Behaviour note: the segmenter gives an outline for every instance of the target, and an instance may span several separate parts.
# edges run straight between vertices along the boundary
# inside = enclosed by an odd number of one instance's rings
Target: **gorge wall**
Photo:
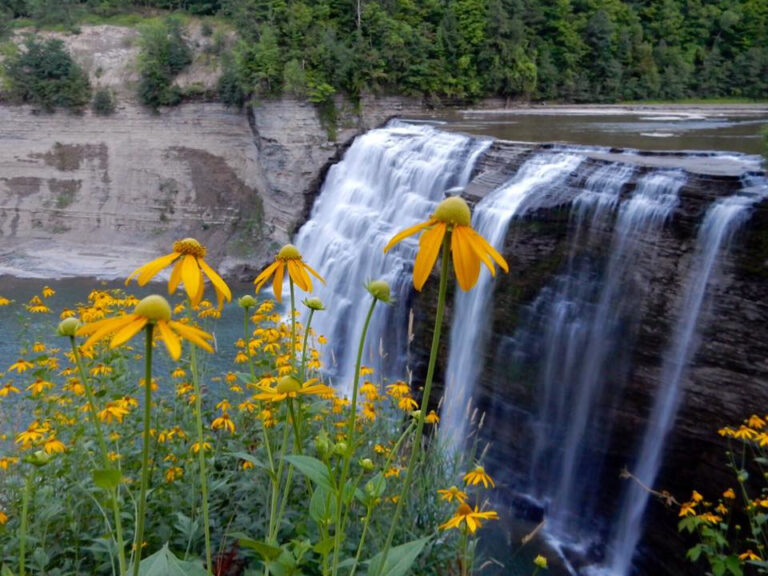
[[[94,275],[108,278],[123,275],[154,254],[168,250],[173,239],[193,235],[205,243],[224,269],[232,272],[257,269],[272,256],[274,248],[286,242],[307,213],[324,171],[354,136],[415,103],[400,99],[366,100],[356,109],[340,99],[337,103],[339,126],[333,142],[314,105],[290,99],[259,101],[243,113],[213,102],[190,102],[154,113],[136,102],[138,32],[133,28],[110,26],[83,26],[78,34],[44,33],[62,39],[76,60],[86,69],[93,85],[113,89],[117,103],[116,113],[103,117],[86,110],[80,116],[66,112],[45,113],[32,107],[0,103],[0,272],[26,276]],[[219,63],[210,55],[211,38],[202,35],[199,26],[191,25],[186,33],[195,55],[193,65],[175,80],[179,86],[203,94],[215,92]]]

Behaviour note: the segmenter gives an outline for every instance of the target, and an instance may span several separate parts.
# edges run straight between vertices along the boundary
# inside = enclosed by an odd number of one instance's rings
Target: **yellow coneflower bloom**
[[[8,470],[10,466],[18,462],[18,457],[2,457],[0,460],[0,469],[4,470]]]
[[[106,365],[102,363],[97,364],[97,365],[90,369],[90,374],[94,376],[104,375],[108,375],[112,373],[112,369],[111,366]]]
[[[184,469],[178,466],[173,466],[166,471],[165,475],[165,479],[167,483],[171,483],[178,479],[182,478],[184,473]]]
[[[727,499],[735,499],[736,495],[733,489],[729,488],[723,493],[723,497]]]
[[[164,342],[169,354],[175,361],[181,356],[181,339],[185,339],[212,353],[213,349],[207,341],[214,339],[211,335],[197,328],[171,320],[171,307],[163,297],[156,295],[151,295],[140,301],[134,309],[133,313],[107,319],[84,325],[78,330],[77,335],[90,335],[83,348],[90,348],[98,341],[111,335],[110,347],[114,348],[128,341],[150,323],[154,324],[157,329],[157,335]]]
[[[190,450],[195,454],[199,453],[201,448],[201,444],[198,442],[194,442],[191,446]],[[207,442],[202,443],[202,448],[204,452],[209,452],[212,448],[211,444]]]
[[[297,286],[306,292],[312,292],[312,282],[308,272],[325,284],[325,281],[317,272],[304,262],[298,249],[293,244],[287,244],[281,248],[276,257],[274,262],[258,275],[254,282],[257,294],[267,281],[274,275],[273,286],[275,297],[278,302],[282,302],[282,286],[285,272],[287,271],[290,277]]]
[[[98,417],[102,422],[111,423],[115,421],[119,423],[123,421],[124,416],[128,415],[130,412],[123,402],[118,401],[116,402],[108,402],[104,409],[98,413]]]
[[[431,424],[435,424],[439,423],[440,419],[436,412],[432,409],[427,415],[425,418],[425,422]]]
[[[171,373],[171,377],[175,379],[184,378],[186,377],[186,372],[183,368],[179,367],[178,367]]]
[[[32,395],[38,395],[44,392],[45,390],[53,387],[53,384],[38,377],[34,382],[27,387],[26,390],[31,392]]]
[[[231,407],[231,403],[226,399],[219,401],[215,406],[217,410],[219,410],[223,412],[228,412]]]
[[[695,490],[693,490],[691,498],[692,501],[696,503],[703,501],[703,496]]]
[[[0,525],[5,525],[8,521],[9,519],[7,515],[2,511],[0,511]]]
[[[46,306],[38,296],[34,296],[34,297],[30,299],[29,303],[25,305],[28,311],[34,313],[49,313],[51,312],[50,308]]]
[[[205,261],[206,249],[196,240],[192,238],[187,238],[174,243],[173,252],[150,262],[135,270],[126,281],[126,286],[135,276],[139,285],[143,286],[162,270],[176,262],[171,274],[168,286],[169,294],[173,294],[183,281],[185,290],[192,304],[196,306],[201,302],[204,290],[204,276],[208,277],[212,284],[217,296],[219,309],[223,306],[224,300],[231,302],[231,291],[224,281]]]
[[[393,384],[387,386],[387,393],[394,398],[398,398],[410,395],[410,388],[408,384],[403,381],[397,381]]]
[[[413,281],[416,290],[421,291],[438,257],[445,234],[450,233],[450,249],[452,253],[454,268],[459,285],[465,291],[470,290],[477,282],[481,263],[485,264],[491,274],[495,276],[494,261],[507,273],[508,265],[504,259],[485,239],[472,229],[470,208],[462,198],[455,196],[442,201],[428,220],[398,233],[385,245],[384,252],[389,251],[392,247],[406,238],[427,229],[421,237],[419,243],[419,249],[414,266]]]
[[[449,502],[456,500],[461,504],[465,504],[468,497],[466,493],[455,486],[452,486],[448,489],[438,489],[437,491],[441,498]]]
[[[721,502],[715,509],[715,510],[718,514],[725,515],[729,512],[727,507],[725,507]]]
[[[44,441],[43,446],[44,451],[48,454],[63,453],[66,449],[66,445],[62,442],[53,436],[51,436]]]
[[[418,408],[418,404],[412,397],[408,396],[403,396],[398,399],[397,405],[399,409],[407,412],[414,410]]]
[[[399,477],[401,473],[402,468],[395,466],[388,468],[384,473],[384,477]]]
[[[277,385],[273,388],[266,386],[262,388],[262,392],[254,395],[252,399],[273,402],[283,401],[288,398],[296,398],[301,395],[318,395],[322,396],[334,394],[334,389],[324,384],[317,384],[318,378],[313,378],[302,383],[294,377],[288,376],[284,376],[278,380]]]
[[[477,485],[482,483],[485,488],[491,487],[495,487],[495,484],[491,477],[487,474],[482,466],[476,466],[473,470],[469,471],[463,478],[464,482],[468,485]]]
[[[696,515],[695,506],[696,508],[696,502],[687,502],[682,504],[680,508],[679,517],[683,517],[691,515]]]
[[[254,467],[254,463],[250,461],[246,460],[241,461],[241,469],[244,470],[253,469]]]
[[[35,342],[32,348],[34,353],[41,353],[45,351],[46,347],[44,343],[40,342]]]
[[[757,436],[757,432],[743,425],[733,433],[733,437],[738,439],[747,440],[753,439]]]
[[[0,387],[0,397],[5,397],[12,393],[19,394],[20,390],[14,386],[13,386],[11,382],[7,382],[4,386]]]
[[[223,412],[218,418],[214,419],[211,425],[211,430],[219,430],[219,429],[228,431],[231,435],[235,433],[235,424],[231,419],[227,412]]]
[[[445,523],[439,526],[439,529],[444,530],[453,528],[460,529],[463,522],[471,534],[475,534],[478,529],[482,527],[482,520],[498,519],[498,512],[492,511],[480,512],[477,506],[473,509],[468,505],[462,502],[459,506],[454,516]]]
[[[42,440],[47,431],[46,427],[40,425],[36,420],[35,422],[31,423],[27,429],[17,435],[15,442],[21,446],[21,448],[25,450]]]
[[[762,429],[766,424],[765,420],[764,420],[757,415],[753,414],[746,422],[748,426],[756,430]]]
[[[706,512],[697,516],[697,518],[707,523],[714,524],[718,523],[718,522],[722,521],[722,517],[715,514],[711,512]]]
[[[60,313],[59,317],[62,321],[63,320],[67,318],[74,317],[76,316],[76,312],[73,310],[68,308],[64,308],[64,310]]]
[[[749,548],[747,551],[739,555],[739,560],[744,561],[762,561],[761,557],[756,554]]]
[[[533,561],[534,565],[535,565],[540,568],[545,569],[548,567],[548,563],[547,558],[541,555],[537,555],[534,559]]]
[[[3,297],[0,297],[0,307],[2,306],[6,306],[10,305],[11,301],[11,300],[8,299]]]
[[[8,372],[15,371],[18,373],[22,373],[30,369],[34,368],[33,364],[21,358],[20,357],[17,361],[8,368]]]

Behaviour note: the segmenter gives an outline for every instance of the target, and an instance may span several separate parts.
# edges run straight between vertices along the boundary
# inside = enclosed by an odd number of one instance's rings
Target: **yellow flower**
[[[45,440],[43,447],[46,453],[50,454],[57,453],[61,453],[66,451],[66,445],[62,442],[54,437],[56,436],[52,436]]]
[[[105,408],[98,413],[98,418],[103,422],[110,423],[114,421],[121,423],[123,420],[124,416],[128,415],[130,411],[123,402],[117,401],[119,402],[108,402]]]
[[[733,489],[729,488],[723,493],[723,497],[727,499],[735,499],[736,495]]]
[[[229,416],[225,411],[221,416],[213,420],[211,427],[214,430],[223,429],[228,431],[229,433],[234,434],[235,430],[235,425]]]
[[[94,376],[104,375],[108,375],[112,373],[112,367],[107,365],[100,363],[90,369],[90,374]]]
[[[394,466],[395,467],[391,467],[384,472],[384,476],[387,477],[399,477],[401,472],[401,468]]]
[[[42,378],[38,378],[25,389],[33,394],[31,395],[37,395],[43,393],[46,389],[54,387],[51,382],[40,379]]]
[[[33,352],[37,353],[41,353],[45,351],[46,347],[44,343],[40,342],[35,342],[33,345]]]
[[[404,411],[409,411],[414,410],[418,408],[418,404],[414,399],[409,396],[403,396],[398,399],[398,408]]]
[[[42,301],[38,296],[34,296],[25,306],[27,310],[33,313],[50,313],[51,311]]]
[[[274,262],[258,275],[254,282],[257,294],[274,273],[273,289],[277,302],[282,302],[282,285],[286,269],[293,282],[305,292],[312,292],[312,282],[308,272],[324,283],[324,279],[314,270],[304,262],[298,249],[293,244],[287,244],[279,251]]]
[[[693,502],[698,503],[702,501],[703,500],[703,496],[695,490],[693,490],[692,494],[691,499]]]
[[[425,418],[425,422],[430,424],[434,424],[439,423],[439,417],[435,411],[431,410],[427,415]]]
[[[7,306],[12,302],[8,299],[3,297],[0,297],[0,306]]]
[[[18,394],[20,391],[19,389],[12,385],[12,382],[7,382],[4,386],[0,388],[0,397],[7,397],[10,393],[14,393]]]
[[[749,548],[747,551],[739,555],[739,560],[744,561],[761,561],[761,557],[756,554]]]
[[[15,370],[18,373],[22,373],[29,369],[33,368],[34,366],[33,364],[21,358],[19,358],[16,363],[12,364],[8,369],[8,373]]]
[[[244,470],[253,469],[254,467],[254,463],[250,461],[246,460],[243,460],[241,464],[241,469]]]
[[[471,534],[475,534],[476,530],[482,527],[482,520],[498,519],[498,514],[494,511],[480,512],[477,506],[473,509],[465,503],[461,503],[458,508],[454,516],[445,523],[439,526],[439,529],[444,530],[454,528],[459,529],[464,522],[467,528]]]
[[[184,472],[183,468],[177,466],[173,466],[166,471],[165,475],[165,479],[167,483],[171,483],[180,478],[183,477]]]
[[[756,437],[757,433],[752,429],[742,425],[738,430],[733,433],[733,437],[739,439],[745,440],[749,440]]]
[[[9,518],[8,517],[3,511],[0,511],[0,525],[5,525],[8,521]]]
[[[262,387],[262,392],[253,396],[253,400],[262,400],[270,402],[276,402],[284,400],[288,398],[296,398],[300,395],[320,395],[322,396],[334,394],[334,390],[325,384],[316,384],[317,378],[310,379],[302,384],[296,379],[291,376],[284,376],[278,380],[277,384],[274,388],[267,386]]]
[[[442,499],[450,502],[454,500],[458,501],[461,504],[465,504],[468,497],[468,495],[464,492],[455,486],[452,486],[448,489],[438,489],[437,491],[441,498]]]
[[[44,286],[42,290],[42,294],[44,298],[48,298],[53,296],[57,292],[53,289],[48,286]]]
[[[695,508],[696,504],[695,502],[687,502],[682,504],[679,513],[679,517],[683,517],[696,514]]]
[[[715,524],[722,521],[722,517],[715,514],[711,512],[706,512],[697,516],[697,518],[703,520],[703,521],[711,524]]]
[[[537,555],[533,561],[534,565],[538,567],[543,569],[547,569],[548,565],[547,559],[543,556],[541,555]]]
[[[194,442],[191,447],[191,451],[195,454],[198,454],[201,448],[201,444],[198,442]],[[202,444],[202,448],[204,452],[209,452],[212,448],[211,444],[207,442],[203,442]]]
[[[485,239],[472,229],[470,208],[462,198],[455,196],[442,201],[428,220],[405,230],[394,236],[384,248],[385,252],[404,239],[426,229],[419,242],[419,249],[414,266],[413,280],[415,289],[421,291],[438,257],[446,232],[450,233],[450,249],[452,253],[454,268],[459,285],[465,291],[470,290],[477,282],[481,263],[485,264],[493,276],[495,276],[494,261],[507,273],[508,265],[504,259]]]
[[[175,379],[184,378],[185,378],[186,374],[185,370],[183,368],[179,367],[178,367],[171,373],[171,377]]]
[[[197,328],[178,322],[172,321],[170,305],[163,297],[156,295],[151,295],[140,301],[134,309],[133,313],[107,319],[84,325],[78,331],[78,335],[89,335],[88,340],[84,343],[83,348],[90,348],[98,341],[112,334],[110,347],[114,348],[128,341],[146,326],[151,323],[157,328],[158,336],[164,343],[170,356],[177,361],[181,354],[181,339],[185,339],[212,353],[213,349],[207,341],[213,339],[211,335]]]
[[[486,489],[488,486],[495,487],[495,484],[491,477],[487,474],[482,466],[477,466],[466,474],[463,479],[467,485],[477,485],[482,483]]]
[[[205,261],[206,249],[196,240],[192,238],[187,238],[174,243],[173,252],[150,262],[135,270],[126,281],[126,286],[135,276],[139,285],[143,286],[162,270],[177,261],[171,273],[168,288],[169,294],[173,294],[183,281],[185,290],[192,304],[196,306],[201,302],[204,290],[204,274],[212,283],[217,296],[219,309],[223,306],[224,300],[231,302],[231,291],[224,281]]]
[[[752,415],[747,422],[748,426],[756,430],[762,429],[766,424],[765,420],[756,415]]]

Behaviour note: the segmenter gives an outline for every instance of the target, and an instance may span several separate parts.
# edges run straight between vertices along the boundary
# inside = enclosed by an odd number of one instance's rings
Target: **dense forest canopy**
[[[338,90],[354,97],[365,91],[420,95],[450,100],[497,96],[519,99],[609,102],[624,100],[736,97],[761,99],[768,96],[768,0],[70,0],[0,0],[0,19],[28,17],[43,21],[75,19],[80,11],[108,15],[117,12],[149,8],[175,10],[200,15],[214,15],[230,20],[239,32],[239,41],[226,58],[221,95],[232,103],[254,94],[265,96],[287,92],[321,102]]]

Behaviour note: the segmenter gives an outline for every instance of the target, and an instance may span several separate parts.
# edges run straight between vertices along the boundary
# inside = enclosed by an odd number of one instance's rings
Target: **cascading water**
[[[664,442],[672,426],[679,405],[682,379],[698,345],[696,335],[709,281],[716,274],[719,257],[728,251],[732,237],[748,217],[750,206],[760,197],[756,196],[734,196],[717,201],[709,209],[698,234],[696,252],[692,269],[688,276],[686,289],[679,307],[679,316],[673,335],[672,343],[665,356],[661,374],[659,389],[656,393],[654,406],[646,427],[638,458],[633,470],[634,476],[646,486],[652,486],[661,464]],[[629,574],[636,546],[641,536],[642,521],[649,493],[637,483],[631,483],[625,493],[614,539],[610,546],[612,551],[609,574],[613,576],[625,576]]]
[[[465,437],[471,394],[480,371],[481,364],[477,360],[481,355],[490,328],[489,323],[484,321],[489,315],[489,307],[492,294],[490,273],[483,269],[475,287],[469,292],[458,291],[456,295],[450,340],[450,349],[441,419],[443,423],[440,430],[442,440],[451,448],[459,448]],[[510,220],[524,208],[527,200],[545,189],[556,188],[573,172],[584,159],[583,155],[563,152],[538,155],[527,161],[513,178],[480,201],[475,208],[473,218],[473,227],[498,250],[502,250]]]
[[[329,374],[341,391],[350,391],[356,346],[350,344],[359,338],[370,300],[363,284],[369,279],[383,279],[390,283],[393,297],[402,303],[407,301],[410,291],[410,272],[417,245],[413,240],[403,242],[387,256],[382,252],[386,242],[397,232],[426,218],[447,190],[466,186],[475,162],[491,143],[487,140],[439,131],[427,125],[416,125],[395,121],[384,128],[373,130],[356,139],[342,161],[330,169],[309,220],[300,230],[295,241],[305,260],[315,266],[328,283],[324,286],[318,284],[316,294],[329,306],[329,311],[315,315],[314,329],[330,339],[324,360]],[[370,325],[364,361],[380,374],[401,377],[404,372],[407,343],[407,306],[378,306]]]

